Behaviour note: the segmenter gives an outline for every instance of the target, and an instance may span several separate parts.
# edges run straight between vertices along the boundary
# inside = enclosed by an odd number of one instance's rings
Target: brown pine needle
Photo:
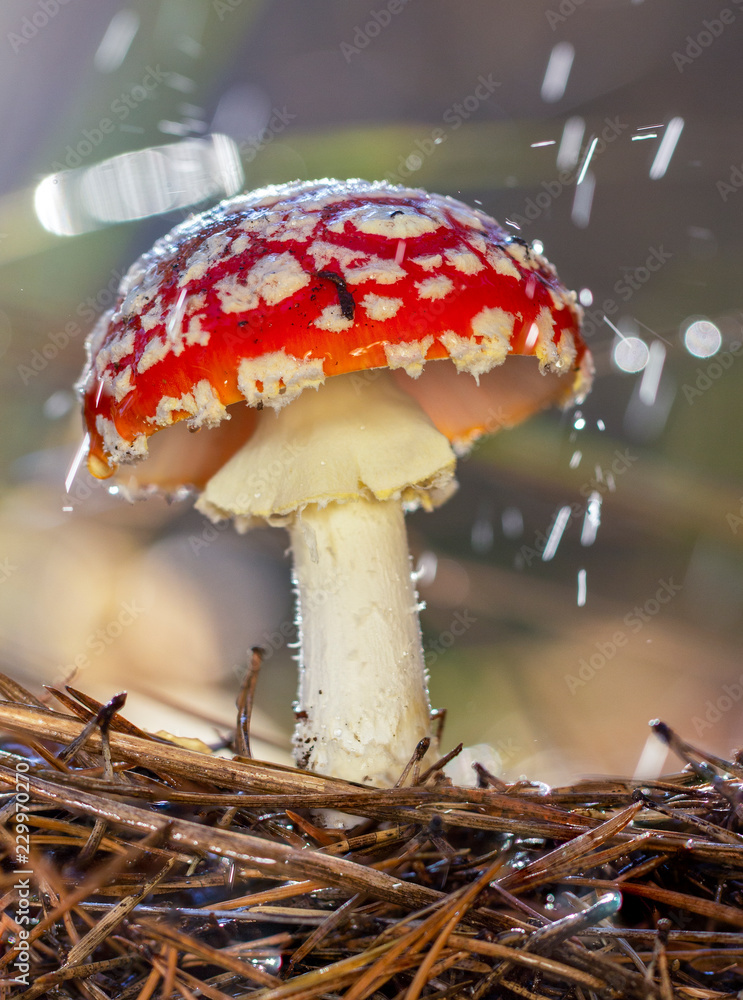
[[[237,700],[238,714],[235,735],[235,753],[247,758],[253,758],[250,746],[250,722],[256,686],[264,653],[263,649],[256,646],[251,650],[251,660],[239,692]]]

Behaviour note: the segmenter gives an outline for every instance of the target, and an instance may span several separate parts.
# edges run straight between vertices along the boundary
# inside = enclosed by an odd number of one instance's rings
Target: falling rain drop
[[[574,46],[568,42],[559,42],[552,48],[541,88],[541,97],[547,103],[553,103],[561,99],[564,95],[575,54]]]
[[[577,582],[577,607],[583,607],[586,603],[586,595],[587,591],[586,586],[586,570],[583,568],[578,571]]]
[[[90,442],[90,435],[86,432],[74,456],[65,479],[65,490],[68,494],[81,463],[88,450]]]
[[[524,350],[529,351],[536,345],[539,337],[539,329],[536,323],[532,323],[527,335],[526,341],[524,346]]]
[[[580,450],[576,450],[571,457],[569,465],[570,469],[574,469],[579,466],[582,459],[582,453]]]
[[[576,182],[576,186],[579,187],[584,181],[587,175],[589,165],[591,161],[598,143],[598,137],[594,137],[591,141],[578,175]]]
[[[590,170],[586,173],[581,170],[581,176],[576,186],[571,214],[571,219],[574,225],[579,228],[586,228],[589,224],[595,188],[595,175]],[[584,166],[589,162],[587,157]]]
[[[559,170],[568,170],[574,168],[577,164],[579,159],[581,146],[585,132],[585,122],[580,116],[572,116],[566,120],[557,154],[556,165]]]
[[[43,408],[43,413],[46,418],[52,420],[56,420],[67,415],[75,404],[75,398],[73,394],[65,390],[57,390],[44,401]]]
[[[502,510],[501,519],[502,530],[505,537],[511,539],[515,539],[522,536],[524,527],[523,517],[521,511],[515,507],[509,507]]]
[[[170,314],[166,323],[166,333],[168,341],[172,343],[177,339],[185,310],[187,293],[184,287],[180,293],[174,309]]]
[[[476,519],[473,524],[471,532],[471,546],[474,552],[480,554],[484,554],[492,549],[494,538],[494,531],[492,521],[488,513],[483,511]]]
[[[650,179],[660,179],[665,175],[679,140],[684,127],[684,119],[680,117],[674,117],[668,123],[649,172]]]
[[[124,61],[140,26],[140,15],[133,10],[123,9],[114,14],[94,55],[93,60],[95,68],[101,73],[112,73],[118,69]]]
[[[563,506],[558,512],[556,516],[542,554],[542,562],[551,561],[554,557],[562,537],[571,515],[571,506]]]
[[[639,388],[639,399],[645,406],[652,407],[655,403],[666,357],[666,348],[660,341],[653,341],[649,348],[648,359]]]
[[[582,546],[586,547],[592,545],[595,541],[600,523],[602,497],[598,491],[592,491],[589,497],[583,523],[580,542]]]
[[[416,583],[421,586],[430,586],[435,580],[437,574],[438,564],[438,559],[435,553],[430,550],[425,550],[419,557],[413,576]]]

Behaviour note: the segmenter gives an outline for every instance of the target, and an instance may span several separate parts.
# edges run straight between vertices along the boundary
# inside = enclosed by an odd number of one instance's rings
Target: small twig
[[[668,965],[667,950],[668,935],[671,925],[669,919],[663,918],[658,921],[657,928],[658,932],[654,944],[653,958],[646,970],[646,976],[648,983],[652,984],[655,978],[656,971],[658,976],[661,1000],[674,1000],[673,989],[670,980]]]
[[[436,772],[441,770],[453,759],[460,754],[463,748],[463,743],[459,743],[456,747],[440,758],[423,773],[415,783],[419,785],[424,785],[429,778]]]
[[[478,786],[482,788],[492,787],[504,793],[508,788],[507,783],[503,781],[488,770],[479,762],[474,762],[473,766],[478,778]]]
[[[365,902],[366,898],[365,894],[356,894],[346,901],[326,918],[318,927],[313,930],[303,943],[292,955],[286,971],[286,978],[290,977],[294,968],[324,940],[331,931],[336,930],[345,922],[354,910]]]
[[[103,763],[105,780],[114,782],[117,777],[113,768],[109,737],[109,730],[116,713],[124,706],[127,697],[126,692],[120,692],[99,709],[95,719],[101,734]],[[107,827],[106,820],[98,818],[95,822],[88,841],[81,852],[80,860],[84,865],[95,854],[105,834]]]
[[[435,725],[435,729],[434,738],[437,744],[440,744],[442,740],[447,716],[447,708],[442,708],[440,709],[436,709],[431,712],[430,719],[431,723]]]
[[[250,743],[250,723],[256,686],[265,650],[257,646],[251,649],[251,659],[240,689],[237,700],[238,713],[235,734],[235,751],[238,756],[253,758]]]
[[[418,743],[411,757],[394,786],[396,789],[405,786],[408,777],[412,770],[417,767],[429,749],[431,742],[431,737],[424,737]],[[418,784],[414,780],[413,784]]]

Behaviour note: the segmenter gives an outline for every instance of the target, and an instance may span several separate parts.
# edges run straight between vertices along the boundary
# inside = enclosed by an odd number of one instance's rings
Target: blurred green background
[[[28,685],[72,683],[101,698],[129,689],[128,715],[140,724],[209,740],[231,726],[234,696],[252,644],[267,647],[255,725],[260,752],[279,757],[287,747],[295,682],[287,537],[280,531],[256,531],[244,537],[206,525],[186,501],[127,503],[80,471],[66,494],[64,481],[82,434],[72,387],[83,362],[85,337],[131,261],[177,221],[237,190],[300,178],[361,176],[422,186],[478,204],[529,241],[540,240],[566,284],[580,291],[599,378],[581,412],[548,413],[481,443],[461,465],[459,492],[443,509],[409,517],[410,543],[418,566],[433,703],[449,709],[443,743],[490,744],[504,773],[562,782],[590,772],[655,773],[665,758],[647,738],[647,721],[656,715],[707,748],[726,754],[740,742],[743,713],[743,484],[739,431],[743,409],[743,120],[741,116],[743,8],[740,3],[615,0],[468,0],[277,0],[7,0],[0,14],[0,337],[1,375],[0,648],[4,670]]]

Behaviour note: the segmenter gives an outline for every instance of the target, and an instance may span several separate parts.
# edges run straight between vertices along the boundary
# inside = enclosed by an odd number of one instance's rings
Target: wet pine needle
[[[379,790],[256,760],[250,755],[249,720],[260,655],[254,652],[252,678],[240,694],[232,758],[200,753],[147,734],[122,718],[123,694],[103,705],[76,689],[50,690],[61,711],[54,711],[11,679],[0,676],[0,939],[0,998],[109,998],[190,997],[304,1000],[342,996],[347,1000],[478,1000],[495,997],[721,1000],[743,991],[743,768],[690,745],[660,722],[654,729],[682,761],[680,773],[645,782],[608,778],[550,790],[523,781],[509,786],[479,766],[476,788],[452,787],[439,765],[421,772],[419,751],[396,788]],[[323,828],[323,809],[358,817],[358,824],[343,831]]]

